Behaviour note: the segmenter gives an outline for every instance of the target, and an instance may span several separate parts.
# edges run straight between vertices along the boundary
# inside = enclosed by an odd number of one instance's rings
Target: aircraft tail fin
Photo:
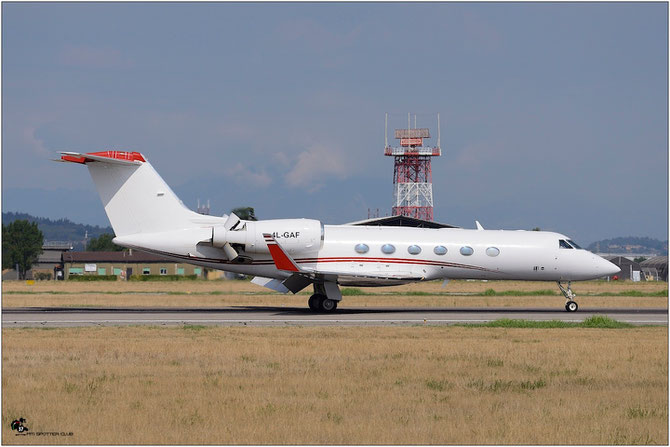
[[[107,151],[83,154],[71,152],[62,152],[60,161],[83,164],[88,167],[116,236],[123,236],[132,234],[164,231],[187,228],[193,225],[192,219],[199,214],[187,209],[142,154],[135,152]]]

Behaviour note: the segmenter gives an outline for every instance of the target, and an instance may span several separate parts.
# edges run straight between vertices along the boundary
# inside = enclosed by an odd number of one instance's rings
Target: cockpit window
[[[568,240],[567,242],[576,249],[582,249],[582,247],[581,247],[576,243],[572,240]]]
[[[564,249],[573,249],[573,247],[565,240],[559,240],[559,248]]]

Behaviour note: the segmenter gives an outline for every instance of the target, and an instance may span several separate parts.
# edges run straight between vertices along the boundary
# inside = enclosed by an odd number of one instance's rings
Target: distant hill
[[[37,217],[24,213],[6,212],[2,212],[2,224],[6,225],[16,220],[26,220],[37,223],[38,227],[43,234],[45,242],[56,241],[72,242],[75,251],[81,251],[85,249],[84,240],[86,236],[90,239],[105,233],[114,234],[112,227],[104,227],[74,223],[67,219],[52,220],[47,218]]]
[[[619,237],[617,238],[603,240],[592,243],[586,248],[590,251],[602,253],[611,253],[652,254],[658,256],[668,256],[668,241],[662,241],[647,237]]]

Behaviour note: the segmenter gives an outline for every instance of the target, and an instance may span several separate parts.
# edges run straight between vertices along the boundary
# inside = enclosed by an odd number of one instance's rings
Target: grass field
[[[622,329],[528,329],[455,327],[243,328],[187,326],[183,327],[120,327],[52,329],[2,329],[2,441],[6,444],[165,444],[397,444],[668,444],[668,331],[663,326]],[[12,419],[25,416],[31,432],[74,432],[72,437],[15,436],[8,427]]]
[[[79,306],[196,307],[253,306],[292,306],[305,307],[311,288],[306,289],[297,295],[283,295],[255,285],[247,281],[199,281],[177,282],[91,282],[45,281],[29,285],[24,282],[6,281],[2,283],[2,307]],[[441,282],[427,282],[394,287],[368,288],[343,288],[344,298],[339,307],[389,307],[393,306],[430,307],[534,307],[563,308],[565,301],[554,282],[488,281],[452,281],[443,288]],[[653,282],[643,283],[591,281],[574,283],[574,290],[578,296],[577,300],[581,308],[596,307],[647,307],[668,308],[668,287],[666,282]]]

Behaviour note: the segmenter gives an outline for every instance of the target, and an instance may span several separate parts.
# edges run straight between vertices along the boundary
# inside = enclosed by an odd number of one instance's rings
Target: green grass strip
[[[596,294],[582,294],[585,296],[613,296],[636,297],[661,297],[668,296],[668,290],[662,290],[654,292],[646,292],[634,290],[627,290],[629,291],[613,292],[603,292]]]
[[[559,293],[555,291],[547,289],[528,291],[509,290],[507,291],[496,291],[490,288],[484,292],[476,295],[479,296],[548,296],[556,295]]]
[[[564,328],[592,328],[615,329],[632,328],[636,326],[628,323],[618,321],[602,315],[595,315],[586,319],[582,322],[569,322],[557,320],[541,321],[536,321],[512,319],[501,319],[483,323],[472,323],[460,324],[457,326],[470,327],[512,328],[539,328],[543,329]]]

